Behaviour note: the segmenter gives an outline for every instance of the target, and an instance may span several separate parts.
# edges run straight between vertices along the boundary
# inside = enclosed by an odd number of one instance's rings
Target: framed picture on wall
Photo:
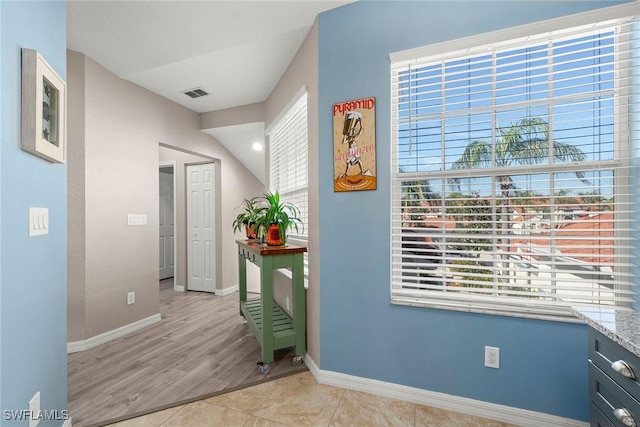
[[[66,84],[55,71],[36,50],[22,48],[22,96],[21,119],[21,145],[22,149],[51,162],[65,163],[66,119]]]
[[[334,184],[334,192],[340,192],[373,190],[377,189],[376,174],[376,143],[375,120],[375,97],[361,99],[337,103],[333,105]]]

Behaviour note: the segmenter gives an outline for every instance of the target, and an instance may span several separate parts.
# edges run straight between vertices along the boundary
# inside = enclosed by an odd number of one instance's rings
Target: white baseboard
[[[511,407],[412,387],[323,370],[318,367],[308,353],[304,358],[305,364],[319,383],[368,393],[385,397],[407,401],[414,403],[485,418],[525,427],[588,427],[589,423],[548,414]]]
[[[87,350],[138,330],[158,322],[161,320],[161,315],[159,313],[132,323],[101,334],[82,341],[68,342],[67,345],[67,353],[73,353]]]
[[[239,290],[239,286],[237,285],[223,289],[219,290],[217,289],[215,290],[215,294],[219,296],[224,296],[229,295]]]
[[[184,286],[174,285],[174,291],[183,292],[185,291],[185,287]]]

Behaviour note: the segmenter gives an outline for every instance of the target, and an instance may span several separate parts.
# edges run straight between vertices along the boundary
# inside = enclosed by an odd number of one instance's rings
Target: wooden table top
[[[235,242],[240,246],[252,252],[262,256],[277,255],[307,252],[307,247],[289,244],[278,246],[270,246],[265,243],[258,243],[253,240],[242,239]]]

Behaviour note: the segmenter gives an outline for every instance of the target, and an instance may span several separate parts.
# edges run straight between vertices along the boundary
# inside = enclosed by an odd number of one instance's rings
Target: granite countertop
[[[599,308],[601,307],[573,307],[572,310],[577,317],[583,320],[590,326],[607,336],[631,352],[640,357],[640,313],[629,309]]]

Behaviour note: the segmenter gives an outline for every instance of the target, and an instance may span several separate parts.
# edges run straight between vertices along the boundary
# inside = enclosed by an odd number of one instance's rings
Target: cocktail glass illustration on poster
[[[333,105],[334,164],[334,192],[376,190],[376,161],[375,128],[375,97],[370,97],[357,100],[337,103]]]

